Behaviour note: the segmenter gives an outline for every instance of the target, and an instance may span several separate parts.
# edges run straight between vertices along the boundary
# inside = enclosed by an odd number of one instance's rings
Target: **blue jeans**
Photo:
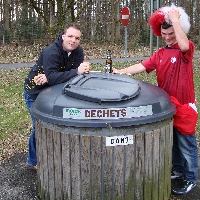
[[[189,181],[196,182],[196,181],[198,177],[198,146],[196,140],[196,134],[190,135],[184,135],[174,128],[173,133],[173,140],[172,159],[172,163],[173,165],[172,170],[179,172],[182,172],[184,175],[186,180]]]
[[[27,164],[32,164],[30,165],[36,166],[37,164],[36,152],[36,148],[35,131],[35,119],[33,115],[32,115],[30,110],[32,105],[33,104],[35,100],[34,100],[30,97],[26,91],[25,89],[24,92],[24,98],[30,115],[32,122],[32,131],[29,138],[29,143],[28,148],[29,148],[27,160]]]

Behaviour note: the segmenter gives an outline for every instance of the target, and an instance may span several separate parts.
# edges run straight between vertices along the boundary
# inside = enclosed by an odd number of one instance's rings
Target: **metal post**
[[[159,6],[160,8],[160,2],[159,1],[161,0],[157,0],[156,6],[158,10]],[[159,48],[159,37],[157,37],[157,51]]]
[[[127,26],[125,26],[125,63],[127,60]],[[125,6],[129,5],[128,4],[128,0],[125,1]]]
[[[150,29],[150,55],[154,54],[153,53],[153,35],[151,27]],[[151,0],[150,7],[150,13],[152,16],[153,10],[153,0]]]
[[[4,47],[5,43],[5,35],[3,33],[3,43],[2,43]]]
[[[127,59],[127,25],[125,28],[125,62]]]

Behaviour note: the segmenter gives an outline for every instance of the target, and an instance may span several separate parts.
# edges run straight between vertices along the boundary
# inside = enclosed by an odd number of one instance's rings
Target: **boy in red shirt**
[[[192,61],[194,52],[194,43],[185,36],[189,32],[190,26],[189,18],[183,8],[172,5],[171,7],[163,7],[157,10],[150,18],[149,23],[153,31],[156,36],[161,36],[166,43],[166,47],[164,47],[155,52],[150,58],[142,62],[120,70],[113,69],[113,73],[121,73],[134,74],[142,72],[146,70],[149,74],[152,70],[156,70],[158,86],[164,89],[169,94],[177,109],[174,118],[172,161],[172,179],[179,178],[179,184],[172,184],[172,192],[176,194],[185,194],[192,190],[196,186],[196,182],[198,177],[198,148],[196,140],[195,128],[198,118],[197,109],[195,103],[195,98]]]

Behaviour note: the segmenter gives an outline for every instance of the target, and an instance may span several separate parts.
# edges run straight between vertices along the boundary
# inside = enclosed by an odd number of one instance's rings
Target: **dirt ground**
[[[37,173],[36,171],[25,168],[26,154],[27,153],[18,153],[11,158],[7,160],[4,161],[0,166],[0,199],[3,200],[40,200],[40,198],[38,194],[37,185]],[[171,195],[171,196],[170,200],[200,200],[200,180],[198,180],[197,185],[197,186],[194,190],[189,193],[185,195],[178,195],[180,196]],[[200,177],[200,172],[199,175]]]
[[[29,170],[25,168],[26,156],[28,156],[24,153],[20,153],[13,156],[13,157],[9,159],[4,161],[0,166],[0,199],[3,200],[38,200],[40,199],[38,195],[37,188],[37,172],[34,170]]]

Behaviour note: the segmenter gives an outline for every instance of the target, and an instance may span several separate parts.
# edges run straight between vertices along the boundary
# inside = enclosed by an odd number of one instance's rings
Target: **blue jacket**
[[[77,69],[82,62],[83,62],[84,58],[83,50],[81,46],[72,51],[69,57],[67,52],[63,50],[62,43],[62,32],[54,42],[48,46],[44,48],[38,59],[36,63],[31,69],[29,73],[27,78],[25,79],[24,88],[27,92],[31,98],[35,100],[40,92],[46,88],[50,86],[65,82],[69,80],[73,77],[77,75]],[[36,85],[33,78],[39,74],[43,74],[44,72],[47,78],[48,81],[49,82],[43,85]]]

